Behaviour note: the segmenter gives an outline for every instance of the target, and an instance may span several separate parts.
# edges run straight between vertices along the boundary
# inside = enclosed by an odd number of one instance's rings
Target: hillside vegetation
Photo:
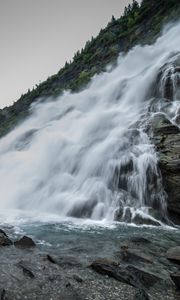
[[[20,97],[20,99],[11,106],[0,110],[0,136],[4,135],[28,115],[30,105],[39,98],[44,98],[50,96],[55,98],[65,89],[69,89],[73,92],[78,91],[86,85],[94,74],[102,72],[108,63],[115,63],[119,53],[122,52],[126,52],[136,44],[150,44],[157,38],[163,26],[168,22],[178,20],[180,16],[180,5],[179,0],[143,0],[140,6],[136,0],[132,4],[125,8],[124,15],[117,19],[113,17],[105,29],[101,30],[98,36],[90,41],[88,41],[83,49],[75,54],[72,62],[66,62],[64,67],[56,74],[50,77],[45,81],[26,93]]]

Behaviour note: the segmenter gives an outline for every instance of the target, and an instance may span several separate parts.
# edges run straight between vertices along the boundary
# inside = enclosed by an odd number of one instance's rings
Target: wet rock
[[[22,269],[24,275],[32,279],[36,277],[35,276],[31,270],[30,269],[30,268],[25,265],[24,262],[19,262],[18,265],[18,267]]]
[[[88,201],[80,203],[77,203],[76,206],[75,206],[68,212],[68,216],[78,218],[90,218],[92,214],[94,208],[97,204],[97,199],[92,200],[94,201]]]
[[[127,262],[137,262],[135,263],[140,262],[146,263],[150,264],[148,263],[153,263],[153,259],[149,255],[142,253],[142,250],[141,251],[141,252],[140,252],[133,250],[127,250],[125,251],[121,251],[121,256],[122,260],[123,260]]]
[[[154,219],[150,218],[151,217],[147,218],[144,218],[140,215],[137,214],[132,220],[132,222],[138,225],[149,225],[156,226],[160,226],[160,223]]]
[[[59,266],[68,268],[75,267],[80,267],[83,265],[79,262],[78,258],[73,257],[73,256],[68,255],[65,257],[58,257],[57,263]]]
[[[160,278],[144,270],[131,265],[127,265],[123,266],[116,264],[118,263],[102,260],[103,261],[96,261],[91,264],[91,268],[97,272],[103,275],[107,275],[119,281],[133,286],[140,289],[145,288],[149,288],[154,285],[159,281],[161,280]]]
[[[2,230],[0,230],[0,246],[8,246],[12,245],[12,241],[8,238],[7,234]]]
[[[127,261],[129,257],[128,254],[128,250],[129,246],[126,244],[125,244],[121,246],[121,258],[123,261]]]
[[[180,114],[179,114],[175,117],[174,121],[175,121],[177,125],[180,125]]]
[[[135,237],[134,237],[130,239],[130,241],[136,244],[148,244],[152,242],[147,239],[142,237],[137,237],[139,236]]]
[[[124,222],[131,223],[132,217],[131,209],[128,207],[125,209],[125,211],[123,215],[123,219],[122,219]]]
[[[19,240],[14,242],[14,244],[16,247],[23,248],[32,248],[36,247],[36,245],[34,241],[29,237],[25,236],[24,236]]]
[[[7,235],[1,228],[0,230],[0,234],[2,234],[7,237]]]
[[[133,299],[134,300],[149,300],[150,299],[147,293],[142,289],[138,290],[138,291],[135,295]]]
[[[127,273],[131,275],[132,274],[134,281],[137,287],[138,286],[142,286],[146,288],[149,288],[154,285],[158,282],[161,281],[161,278],[158,277],[153,274],[152,274],[147,271],[143,269],[141,269],[131,265],[130,265],[126,267],[126,269]]]
[[[177,127],[171,123],[163,113],[157,113],[153,118],[152,123],[152,127],[154,135],[154,140],[161,140],[162,136],[163,135],[174,134],[179,133],[178,127]]]
[[[168,250],[166,254],[166,256],[168,259],[177,263],[180,264],[180,246],[176,246],[178,247],[173,247]]]
[[[152,139],[158,152],[159,158],[159,165],[161,172],[163,185],[168,199],[167,204],[167,208],[170,219],[176,224],[180,224],[180,184],[179,186],[180,178],[180,129],[169,121],[166,117],[166,113],[170,118],[174,118],[174,122],[178,125],[180,121],[180,117],[179,111],[176,112],[176,116],[172,115],[171,110],[172,101],[179,99],[180,95],[180,53],[174,55],[170,58],[169,62],[164,65],[161,69],[158,75],[157,82],[154,95],[155,97],[151,106],[150,111],[153,112],[158,112],[160,108],[158,106],[160,105],[161,109],[164,113],[159,113],[154,116],[152,123],[153,139]]]
[[[159,97],[163,97],[172,101],[175,97],[177,92],[177,90],[180,86],[180,75],[179,77],[180,69],[180,53],[178,56],[177,54],[173,57],[175,58],[171,57],[169,62],[168,62],[161,68],[156,81],[158,83],[156,86],[155,91],[155,95]],[[174,88],[176,85],[176,89]]]
[[[155,145],[158,152],[159,160],[159,167],[161,171],[162,176],[162,180],[165,191],[167,195],[167,208],[170,219],[175,223],[178,224],[180,223],[180,183],[179,185],[180,179],[180,129],[176,126],[171,123],[163,114],[156,114],[152,122],[153,136],[152,140]]]
[[[47,256],[46,256],[49,262],[54,263],[52,264],[57,264],[56,258],[55,260],[52,256],[51,257],[48,253]]]
[[[174,274],[170,274],[170,276],[176,286],[179,291],[180,289],[180,273],[176,273]]]

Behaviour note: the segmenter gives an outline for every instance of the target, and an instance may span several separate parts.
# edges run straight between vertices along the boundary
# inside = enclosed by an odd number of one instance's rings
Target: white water
[[[130,220],[138,213],[147,216],[150,208],[158,201],[159,210],[165,212],[165,200],[157,165],[157,157],[153,147],[143,129],[143,121],[140,127],[137,122],[142,119],[149,105],[149,93],[160,69],[169,59],[173,53],[180,51],[180,25],[176,25],[165,32],[153,46],[136,47],[125,56],[120,55],[118,65],[115,69],[94,77],[89,87],[85,90],[76,94],[66,92],[56,101],[47,98],[45,103],[40,102],[32,107],[33,115],[0,141],[0,210],[5,219],[11,218],[13,213],[18,210],[25,216],[28,212],[36,218],[50,215],[64,218],[70,216],[89,218],[93,220],[103,220],[112,221],[118,215],[122,221],[128,219],[128,207],[132,213]],[[173,118],[179,102],[175,101],[176,105],[171,108]]]

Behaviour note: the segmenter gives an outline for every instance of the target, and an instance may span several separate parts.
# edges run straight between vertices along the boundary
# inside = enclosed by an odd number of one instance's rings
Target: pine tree
[[[132,7],[133,12],[134,11],[138,9],[139,7],[139,5],[137,1],[135,0],[133,0]]]
[[[113,22],[116,21],[115,16],[114,18],[114,14],[113,16],[112,14],[111,23],[115,23]]]

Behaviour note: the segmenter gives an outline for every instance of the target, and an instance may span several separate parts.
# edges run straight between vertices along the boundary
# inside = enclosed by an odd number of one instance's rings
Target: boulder
[[[7,234],[2,230],[0,230],[0,246],[8,246],[12,245],[12,241],[8,238]]]
[[[161,280],[162,279],[158,277],[151,273],[150,273],[143,269],[130,265],[119,265],[115,262],[113,262],[105,260],[98,260],[100,261],[95,261],[91,264],[91,268],[97,272],[103,275],[107,275],[119,281],[130,285],[134,287],[142,289],[145,288],[149,288],[156,284],[157,282]]]
[[[19,240],[14,242],[14,244],[16,247],[23,248],[32,248],[36,247],[36,245],[34,241],[29,237],[25,236],[24,236]]]
[[[177,263],[180,264],[180,246],[176,246],[178,247],[173,247],[168,250],[166,254],[166,256],[168,259]]]

